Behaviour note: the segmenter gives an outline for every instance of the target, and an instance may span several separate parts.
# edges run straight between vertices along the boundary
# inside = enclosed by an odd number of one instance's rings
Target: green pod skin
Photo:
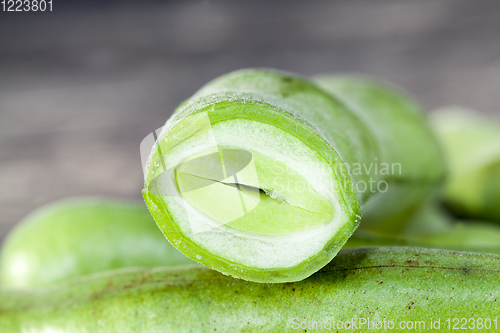
[[[389,158],[382,146],[391,140],[381,139],[377,133],[387,132],[395,141],[404,135],[396,132],[397,126],[380,122],[372,126],[369,119],[359,114],[370,109],[355,110],[352,106],[308,80],[288,73],[268,70],[242,70],[221,77],[209,83],[179,107],[165,125],[150,156],[145,173],[144,198],[157,224],[171,243],[192,259],[227,275],[257,282],[289,282],[304,279],[328,263],[342,247],[357,227],[363,210],[363,219],[376,225],[397,214],[399,222],[403,216],[410,215],[440,183],[443,173],[436,142],[417,106],[399,94],[377,84],[361,82],[359,88],[375,95],[380,92],[380,101],[391,101],[377,109],[382,111],[385,106],[393,108],[386,120],[422,129],[411,132],[414,140],[427,146],[415,152],[406,149],[411,140],[405,139],[403,147],[391,144],[398,152]],[[381,161],[392,162],[405,152],[415,158],[406,158],[402,174],[392,185],[402,187],[398,194],[385,195],[377,189],[361,190],[356,185],[381,182],[387,179],[372,168],[365,172],[353,172],[357,164],[366,168]],[[245,153],[252,155],[251,162],[243,163]],[[227,171],[239,163],[242,171]],[[218,168],[224,176],[216,176]],[[404,190],[405,196],[396,198]]]
[[[461,221],[455,223],[446,230],[437,233],[425,235],[409,235],[407,234],[395,235],[375,233],[363,230],[357,230],[344,246],[344,248],[348,248],[368,246],[408,246],[471,252],[500,254],[500,229],[496,224],[474,221]]]
[[[444,149],[450,170],[444,193],[444,203],[453,213],[461,217],[476,219],[485,219],[500,222],[500,122],[490,119],[486,119],[470,111],[457,108],[448,108],[450,109],[438,110],[433,116],[434,127]]]
[[[144,205],[98,198],[80,198],[66,200],[49,205],[37,210],[16,226],[4,241],[0,259],[0,279],[2,288],[26,289],[35,288],[53,284],[70,278],[107,270],[125,267],[150,267],[188,264],[194,262],[167,243]]]
[[[377,144],[378,156],[372,167],[373,178],[379,183],[386,182],[387,190],[374,196],[363,205],[363,216],[360,229],[377,232],[396,234],[404,231],[407,226],[403,221],[409,220],[420,208],[423,199],[436,196],[444,180],[445,169],[441,149],[422,109],[403,92],[396,88],[367,78],[352,76],[322,75],[313,78],[314,82],[348,106],[366,125]],[[388,173],[383,166],[390,166]]]
[[[344,248],[362,247],[369,246],[407,246],[471,252],[500,254],[500,228],[496,223],[488,221],[458,220],[452,216],[437,202],[432,201],[422,207],[409,219],[405,223],[405,229],[398,234],[392,233],[375,232],[359,228],[346,243]]]
[[[397,328],[401,321],[413,323],[419,332],[434,332],[429,323],[440,320],[442,331],[447,329],[447,319],[460,318],[489,319],[494,332],[500,298],[500,255],[476,254],[437,250],[388,247],[390,248],[363,248],[342,250],[331,263],[306,280],[284,284],[261,284],[231,278],[204,267],[144,269],[101,274],[55,288],[34,292],[1,292],[0,325],[2,332],[236,332],[286,332],[309,331],[328,332],[343,331],[335,327],[331,328],[332,319],[344,322],[354,320],[357,326],[353,331],[388,332],[391,320]],[[359,318],[387,325],[377,330],[364,324],[360,327]],[[330,328],[317,324],[326,320],[330,322]]]

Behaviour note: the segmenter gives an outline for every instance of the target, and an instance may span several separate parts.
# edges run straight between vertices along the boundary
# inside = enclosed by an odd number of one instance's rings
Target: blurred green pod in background
[[[50,285],[74,277],[117,268],[134,266],[141,267],[166,266],[194,263],[167,242],[144,205],[101,198],[76,198],[65,200],[48,205],[34,212],[15,227],[3,243],[0,259],[0,281],[3,288],[25,289]]]
[[[458,108],[448,108],[436,111],[433,117],[433,124],[444,150],[449,166],[449,174],[444,193],[444,202],[453,213],[461,217],[500,221],[500,121],[496,119],[487,119],[469,110]]]

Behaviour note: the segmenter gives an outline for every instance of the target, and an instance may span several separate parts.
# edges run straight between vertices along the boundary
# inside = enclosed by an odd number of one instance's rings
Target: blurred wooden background
[[[55,0],[53,13],[0,13],[0,241],[13,225],[37,207],[60,198],[79,195],[99,195],[141,200],[142,177],[139,144],[146,135],[163,124],[176,105],[213,77],[241,67],[273,67],[309,75],[327,72],[360,72],[391,81],[409,91],[428,109],[451,104],[463,105],[492,114],[500,114],[500,2],[476,0],[372,1],[256,1],[240,2],[220,1],[130,2],[91,2],[79,7],[64,6]]]

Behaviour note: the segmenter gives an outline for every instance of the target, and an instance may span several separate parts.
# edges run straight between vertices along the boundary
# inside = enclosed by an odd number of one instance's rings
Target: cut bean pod
[[[438,145],[419,107],[401,93],[369,80],[342,78],[316,78],[317,84],[292,74],[269,70],[242,70],[221,77],[209,83],[179,107],[165,125],[150,155],[145,172],[144,198],[159,227],[174,246],[194,260],[228,275],[256,282],[288,282],[304,279],[327,264],[337,253],[356,229],[362,217],[367,229],[374,230],[400,229],[402,220],[409,216],[436,190],[443,178],[443,165]]]

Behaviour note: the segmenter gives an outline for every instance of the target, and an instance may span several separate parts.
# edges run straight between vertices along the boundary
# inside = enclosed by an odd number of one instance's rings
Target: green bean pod
[[[434,127],[443,146],[449,164],[450,174],[444,191],[444,201],[448,208],[457,215],[468,218],[500,221],[500,124],[497,120],[484,118],[472,112],[457,108],[450,108],[436,112],[433,117]]]
[[[357,227],[361,218],[368,228],[385,230],[403,228],[398,224],[411,214],[439,185],[443,176],[443,168],[438,145],[419,107],[402,94],[371,81],[344,79],[340,81],[349,87],[338,93],[327,92],[311,81],[292,74],[269,70],[242,70],[221,77],[209,83],[179,107],[165,125],[151,153],[145,172],[144,198],[157,224],[173,245],[194,260],[228,275],[256,282],[288,282],[304,279],[328,263],[342,247]],[[329,82],[318,79],[327,89]]]
[[[354,331],[383,332],[412,328],[420,332],[433,332],[439,321],[441,330],[447,330],[456,320],[467,319],[467,325],[489,325],[491,331],[498,331],[498,303],[500,299],[500,255],[463,253],[439,250],[381,247],[342,250],[332,262],[309,278],[298,282],[282,284],[262,284],[231,278],[204,267],[141,269],[125,269],[119,272],[99,274],[53,288],[35,292],[0,292],[0,326],[3,332],[228,332],[295,332],[300,331],[337,332],[348,328]]]
[[[57,283],[70,278],[107,270],[131,266],[148,267],[188,264],[193,262],[174,248],[167,242],[144,205],[99,198],[78,198],[58,202],[44,207],[32,213],[11,232],[4,242],[0,256],[0,279],[2,288],[30,289]]]
[[[450,226],[448,230],[426,235],[411,235],[405,234],[399,235],[383,234],[362,230],[357,230],[347,242],[344,247],[345,248],[368,246],[406,246],[472,252],[500,254],[500,228],[492,223],[473,221],[459,221]]]
[[[345,105],[365,124],[375,141],[378,153],[375,162],[370,165],[373,169],[369,174],[380,184],[387,184],[381,193],[377,193],[363,203],[363,216],[360,229],[376,232],[395,234],[402,232],[407,228],[406,222],[431,202],[433,197],[439,196],[444,179],[444,162],[442,152],[423,112],[406,94],[395,87],[367,78],[352,76],[321,75],[313,78],[316,83]],[[360,172],[358,162],[351,165],[351,173]],[[427,219],[419,219],[419,222],[427,223]]]
[[[422,207],[409,219],[405,223],[405,229],[398,233],[393,233],[375,232],[359,228],[346,243],[344,248],[371,246],[407,246],[470,252],[487,253],[500,254],[500,226],[494,222],[488,221],[464,220],[458,220],[449,214],[438,202],[432,201]]]

